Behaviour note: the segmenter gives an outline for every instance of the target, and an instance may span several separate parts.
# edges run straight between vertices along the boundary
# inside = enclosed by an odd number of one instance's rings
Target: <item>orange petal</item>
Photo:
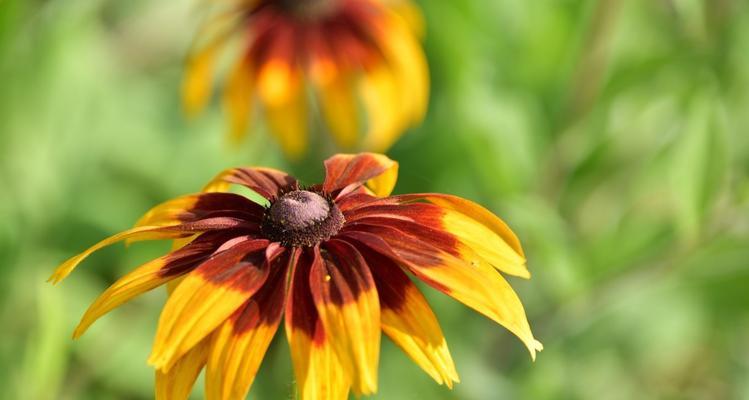
[[[211,399],[229,400],[245,398],[256,375],[266,351],[276,331],[282,315],[285,294],[286,260],[282,260],[273,269],[272,274],[261,289],[229,319],[220,326],[214,334],[206,372],[206,398]]]
[[[369,153],[361,153],[357,154],[338,154],[325,160],[326,175],[323,189],[329,193],[352,184],[364,184],[378,196],[383,197],[388,196],[396,185],[398,170],[398,163],[381,154]]]
[[[292,271],[286,303],[285,319],[287,339],[289,343],[299,394],[301,400],[347,400],[350,386],[349,372],[344,367],[338,358],[327,336],[311,296],[308,277],[314,256],[309,254],[303,254],[298,250],[293,256],[290,264]]]
[[[189,397],[195,382],[206,361],[208,354],[208,339],[204,339],[177,361],[173,367],[167,372],[156,370],[155,385],[155,400],[187,400]]]
[[[310,274],[310,286],[315,305],[326,332],[330,332],[328,338],[342,363],[348,369],[352,370],[353,390],[358,395],[367,395],[377,392],[377,371],[380,343],[380,315],[379,302],[373,279],[366,263],[361,255],[348,243],[331,239],[324,245],[328,256],[322,258],[317,250]]]
[[[226,250],[216,254],[187,276],[176,288],[165,305],[160,318],[152,353],[148,363],[159,369],[168,371],[179,358],[222,323],[242,305],[256,291],[261,287],[267,277],[268,267],[261,252],[269,243],[264,240],[249,240],[237,244]]]
[[[452,388],[453,382],[460,382],[439,324],[425,298],[404,272],[391,260],[362,246],[356,247],[372,266],[371,270],[377,287],[381,308],[381,318],[382,330],[417,364],[437,382]]]

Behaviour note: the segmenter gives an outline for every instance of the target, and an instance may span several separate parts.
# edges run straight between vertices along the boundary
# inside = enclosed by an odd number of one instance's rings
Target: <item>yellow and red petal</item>
[[[251,221],[259,222],[263,214],[263,207],[242,196],[231,193],[200,193],[175,198],[160,204],[150,210],[139,219],[135,226],[164,226],[177,225],[182,223],[193,222],[212,217],[230,217],[244,219]]]
[[[514,291],[504,277],[478,256],[468,259],[459,258],[443,251],[415,237],[393,228],[385,226],[359,225],[346,229],[345,236],[357,240],[403,265],[413,274],[431,286],[447,294],[505,327],[523,341],[534,360],[536,352],[542,350],[543,346],[533,336],[522,304]]]
[[[100,249],[118,242],[126,240],[133,241],[168,239],[173,239],[188,236],[192,233],[222,228],[234,223],[234,226],[242,226],[244,222],[225,218],[219,218],[211,221],[204,221],[198,224],[194,223],[166,227],[160,226],[146,226],[138,227],[125,231],[119,233],[101,241],[83,252],[69,259],[59,266],[50,277],[48,281],[54,284],[58,283],[64,279],[84,260],[89,256]]]
[[[397,196],[399,201],[427,200],[445,210],[442,220],[443,229],[453,234],[478,255],[504,273],[525,278],[531,278],[526,266],[524,253],[518,238],[505,222],[485,208],[471,201],[455,196],[449,195],[428,193]]]
[[[388,196],[396,185],[398,170],[398,163],[381,154],[369,153],[360,153],[356,154],[338,154],[325,160],[326,173],[323,190],[330,193],[350,185],[366,185],[376,196],[383,197]]]
[[[483,207],[469,201],[453,196],[434,194],[392,196],[389,203],[378,201],[362,202],[354,207],[347,208],[344,215],[349,223],[359,222],[374,224],[379,223],[392,226],[423,239],[434,239],[432,244],[449,253],[468,260],[477,255],[500,271],[508,274],[525,278],[530,277],[519,241],[506,224]],[[446,235],[452,236],[454,240],[438,239]],[[428,201],[431,203],[414,203],[418,200]]]
[[[267,240],[246,240],[216,254],[186,276],[169,298],[161,314],[152,352],[148,362],[157,369],[168,371],[177,360],[222,323],[253,295],[263,284],[267,278],[269,269],[263,251],[268,245]]]
[[[426,193],[422,194],[413,194],[397,196],[399,201],[406,201],[425,200],[444,208],[459,212],[492,230],[497,235],[501,238],[515,251],[522,256],[524,255],[519,239],[504,221],[482,206],[472,201],[451,195],[432,193]]]
[[[421,292],[394,261],[364,246],[358,246],[357,249],[371,266],[371,271],[377,288],[381,309],[381,321],[383,332],[391,338],[408,356],[437,382],[451,388],[454,382],[459,382],[459,378],[437,319]]]
[[[169,371],[156,370],[155,375],[155,400],[187,400],[189,397],[195,382],[198,376],[206,363],[210,341],[207,337],[181,357]]]
[[[252,384],[267,349],[278,327],[282,314],[285,295],[285,282],[288,259],[282,258],[272,267],[272,272],[261,289],[256,293],[224,323],[213,334],[206,372],[206,398],[220,400],[244,399]]]
[[[127,274],[118,280],[106,290],[93,302],[84,315],[74,332],[73,337],[78,338],[87,330],[89,326],[99,318],[120,305],[143,293],[179,277],[192,270],[209,257],[229,236],[225,232],[204,234],[185,246],[166,255],[146,263]]]
[[[326,331],[332,333],[328,338],[344,366],[352,370],[352,388],[357,395],[367,395],[377,392],[377,371],[380,343],[380,311],[376,288],[368,266],[362,256],[347,242],[332,240],[325,243],[325,256],[316,251],[315,258],[309,275],[311,292],[320,318]]]
[[[204,188],[204,192],[223,192],[229,189],[230,185],[235,184],[247,187],[267,199],[271,199],[277,196],[280,191],[298,185],[297,180],[285,173],[276,169],[260,167],[244,167],[240,168],[231,168],[223,171],[214,178]]]
[[[309,275],[315,256],[310,252],[299,249],[295,251],[290,263],[291,272],[285,310],[286,333],[289,344],[300,400],[347,400],[351,384],[350,371],[345,369],[334,350],[317,311],[310,289]],[[337,334],[331,331],[331,335]]]

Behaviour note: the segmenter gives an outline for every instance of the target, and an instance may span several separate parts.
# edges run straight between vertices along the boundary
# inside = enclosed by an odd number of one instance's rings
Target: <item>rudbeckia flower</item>
[[[229,124],[230,138],[237,140],[244,136],[255,120],[254,115],[261,113],[287,155],[298,159],[307,149],[309,127],[319,118],[341,148],[358,148],[383,152],[409,127],[424,117],[428,95],[428,67],[418,39],[421,23],[419,11],[406,0],[230,0],[213,4],[218,9],[198,34],[187,64],[183,88],[183,98],[186,112],[192,116],[203,109],[211,95],[219,59],[227,53],[231,65],[223,86],[223,101]]]
[[[50,278],[54,283],[63,280],[78,264],[96,250],[119,241],[173,239],[180,244],[176,249],[133,270],[109,287],[87,310],[73,336],[79,338],[96,319],[141,293],[166,284],[170,294],[161,314],[149,363],[156,369],[156,398],[186,400],[200,371],[205,368],[207,399],[243,399],[248,392],[270,342],[283,318],[301,399],[346,399],[350,390],[358,396],[376,393],[381,332],[385,334],[437,382],[451,387],[459,379],[437,319],[412,279],[416,278],[504,326],[524,343],[532,357],[543,347],[532,335],[522,304],[502,274],[529,278],[520,242],[504,222],[483,207],[459,197],[433,193],[390,196],[397,177],[397,163],[381,155],[367,153],[355,155],[336,155],[325,162],[326,176],[323,184],[305,187],[281,171],[265,168],[236,168],[225,171],[208,184],[204,192],[167,201],[146,213],[135,227],[104,240],[62,264]],[[263,205],[227,191],[232,184],[247,187],[267,200]]]

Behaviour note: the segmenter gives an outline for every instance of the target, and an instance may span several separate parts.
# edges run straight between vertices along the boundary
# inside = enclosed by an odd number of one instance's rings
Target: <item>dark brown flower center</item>
[[[312,20],[321,18],[329,15],[338,9],[339,3],[343,0],[277,0],[278,7],[297,18],[307,20]]]
[[[344,218],[341,212],[332,200],[312,191],[302,190],[296,190],[285,194],[274,201],[266,211],[262,228],[264,233],[270,240],[280,242],[286,246],[313,246],[329,238],[337,233],[343,225]]]

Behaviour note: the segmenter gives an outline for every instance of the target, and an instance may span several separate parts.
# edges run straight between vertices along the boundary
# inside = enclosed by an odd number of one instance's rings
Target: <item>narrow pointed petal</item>
[[[290,348],[299,394],[301,400],[347,400],[350,387],[350,371],[346,370],[333,349],[318,314],[310,291],[309,280],[309,273],[315,257],[311,254],[304,254],[301,250],[297,250],[290,263],[291,275],[286,303],[285,317],[286,333]]]
[[[211,96],[211,92],[213,84],[214,69],[217,52],[221,48],[221,43],[213,43],[194,53],[187,62],[184,78],[182,83],[183,105],[185,112],[188,116],[193,116],[202,111]]]
[[[357,154],[338,154],[325,161],[326,177],[322,188],[329,193],[353,184],[365,184],[377,196],[384,197],[391,193],[396,184],[398,171],[398,163],[381,154],[369,153],[361,153]]]
[[[259,221],[264,213],[262,207],[243,196],[231,193],[200,193],[180,197],[161,203],[144,214],[136,223],[136,227],[143,226],[166,226],[198,221],[206,218],[219,216],[241,218],[253,221]]]
[[[320,85],[318,89],[322,112],[326,120],[328,126],[338,146],[345,149],[352,149],[357,142],[359,134],[359,118],[358,103],[350,81],[347,76],[338,75],[330,81]]]
[[[358,395],[373,394],[377,389],[377,371],[380,343],[380,307],[374,282],[368,267],[362,256],[348,243],[334,240],[325,243],[326,257],[322,257],[318,251],[310,273],[310,285],[313,298],[325,330],[332,333],[328,337],[344,366],[352,370],[353,390]]]
[[[213,337],[206,373],[206,398],[211,400],[245,399],[266,352],[279,325],[282,314],[285,295],[285,281],[288,258],[282,258],[272,268],[271,275],[260,290],[217,329]]]
[[[255,94],[255,90],[254,73],[251,60],[248,56],[245,56],[235,65],[229,77],[224,91],[223,98],[224,107],[230,123],[229,137],[234,144],[239,143],[246,134],[252,118]]]
[[[182,232],[171,230],[165,230],[157,226],[146,226],[135,228],[119,233],[101,241],[83,252],[69,259],[59,266],[50,277],[48,281],[56,284],[64,279],[84,260],[89,256],[100,249],[118,242],[129,239],[133,241],[138,240],[153,240],[173,238],[184,236]]]
[[[422,120],[426,111],[429,94],[429,71],[425,55],[417,39],[412,33],[406,22],[399,16],[391,14],[389,18],[385,19],[378,32],[378,42],[383,51],[386,61],[399,85],[410,89],[407,96],[402,96],[402,108],[398,111],[404,114],[404,119],[409,123],[416,123]]]
[[[280,191],[298,184],[294,178],[282,171],[270,168],[258,167],[247,167],[243,168],[231,168],[223,171],[204,187],[204,192],[222,192],[228,190],[231,184],[235,184],[244,186],[254,191],[269,200],[277,196]]]
[[[542,350],[543,346],[533,337],[522,303],[507,281],[491,266],[478,256],[465,259],[456,257],[399,230],[383,226],[370,226],[358,225],[345,232],[345,236],[358,240],[380,253],[389,257],[408,268],[410,272],[431,286],[447,294],[505,327],[523,341],[534,360],[536,352]]]
[[[178,359],[207,335],[215,329],[252,296],[262,285],[267,277],[269,269],[262,252],[268,245],[267,240],[249,240],[235,244],[232,248],[217,253],[189,274],[174,291],[165,305],[160,318],[152,353],[148,363],[158,369],[169,370]]]
[[[308,106],[305,92],[303,87],[300,82],[294,82],[292,88],[288,89],[289,93],[284,96],[283,100],[279,99],[269,102],[264,103],[268,122],[271,132],[278,140],[281,148],[288,157],[298,160],[302,157],[308,145]],[[291,78],[297,81],[301,78]]]
[[[437,319],[421,292],[395,262],[363,245],[356,248],[372,267],[371,271],[377,288],[381,309],[381,322],[383,331],[418,365],[437,382],[451,388],[454,382],[459,382],[459,378]]]
[[[173,252],[142,265],[118,280],[105,291],[93,302],[84,315],[74,332],[73,337],[78,338],[87,330],[89,326],[99,318],[120,305],[143,293],[179,277],[195,268],[210,256],[227,237],[227,234],[209,234],[195,240],[191,243]]]
[[[392,145],[405,130],[408,124],[407,115],[403,112],[404,100],[399,89],[399,82],[391,68],[383,62],[379,67],[367,72],[361,80],[360,91],[364,106],[367,113],[368,128],[364,138],[364,147],[379,152],[384,152]]]
[[[170,370],[166,372],[160,370],[156,370],[155,377],[155,400],[187,400],[189,397],[195,382],[207,359],[209,340],[205,339],[180,358]]]

